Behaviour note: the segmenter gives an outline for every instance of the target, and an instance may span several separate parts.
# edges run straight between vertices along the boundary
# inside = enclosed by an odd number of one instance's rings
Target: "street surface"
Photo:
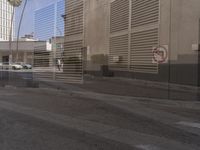
[[[48,88],[38,88],[34,89],[24,88],[17,88],[10,86],[0,88],[0,149],[3,150],[200,150],[200,102],[196,101],[177,101],[143,98],[138,98],[130,96],[123,96],[99,93],[85,90],[59,90]]]

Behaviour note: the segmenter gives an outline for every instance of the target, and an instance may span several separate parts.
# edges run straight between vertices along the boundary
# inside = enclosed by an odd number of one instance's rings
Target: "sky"
[[[30,34],[30,33],[34,32],[34,11],[38,9],[46,6],[58,0],[28,0],[26,9],[24,15],[24,17],[22,23],[20,34],[20,36],[22,36],[26,34]],[[15,30],[16,32],[17,33],[17,30],[20,16],[22,11],[23,5],[23,3],[20,7],[16,8],[16,12],[15,16],[16,22],[15,21],[16,25],[15,24],[16,28]],[[25,0],[23,0],[24,3]],[[16,37],[17,35],[16,33]]]

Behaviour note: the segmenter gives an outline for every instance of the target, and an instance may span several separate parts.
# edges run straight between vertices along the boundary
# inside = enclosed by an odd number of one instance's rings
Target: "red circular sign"
[[[168,58],[168,54],[167,49],[163,46],[158,46],[160,47],[155,47],[153,50],[153,61],[157,62],[158,63],[162,63],[166,62]]]

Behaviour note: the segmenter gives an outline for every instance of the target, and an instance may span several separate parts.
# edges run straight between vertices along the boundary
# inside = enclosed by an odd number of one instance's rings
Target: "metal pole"
[[[10,28],[9,41],[9,51],[11,58],[11,60],[9,60],[12,64],[13,59],[12,61],[13,56],[12,47],[11,48],[12,42],[12,37],[13,27],[14,13],[14,6],[12,7],[13,9],[11,21],[11,22],[10,26],[11,24]]]
[[[16,59],[17,63],[18,61],[19,53],[18,55],[19,47],[19,39],[21,27],[22,21],[24,14],[24,13],[27,3],[28,0],[25,0],[24,6],[22,12],[20,19],[18,30],[17,37],[17,44],[16,48],[17,54]]]
[[[13,68],[11,67],[10,69],[10,64],[12,64],[13,60],[12,61],[13,57],[12,44],[12,39],[13,41],[12,37],[13,33],[12,35],[13,30],[13,26],[14,14],[14,5],[12,8],[13,10],[11,18],[10,30],[9,37],[9,62],[8,67],[9,65],[8,79],[10,82],[11,78],[11,71],[9,71]]]
[[[170,0],[170,18],[169,33],[169,46],[170,44],[169,48],[169,52],[168,50],[169,55],[168,58],[169,56],[168,61],[168,98],[169,100],[171,96],[170,92],[171,92],[170,88],[171,76],[171,65],[170,67],[171,63],[171,56],[172,44],[172,40],[171,42],[172,38],[171,40],[172,32],[172,0]]]
[[[198,87],[200,87],[200,18],[199,20],[199,39],[198,46],[199,44],[198,49]]]

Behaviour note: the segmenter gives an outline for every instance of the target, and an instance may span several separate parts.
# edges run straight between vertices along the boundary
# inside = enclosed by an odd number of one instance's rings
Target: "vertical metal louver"
[[[35,47],[34,52],[34,58],[33,62],[34,60],[33,66],[34,70],[33,75],[34,79],[39,80],[44,79],[42,80],[47,79],[48,79],[52,80],[53,78],[53,65],[54,67],[53,60],[53,55],[52,51],[46,51],[46,47],[44,46],[37,46],[39,47]]]
[[[131,70],[135,71],[133,72],[153,73],[157,73],[158,71],[158,65],[153,63],[152,62],[152,56],[153,58],[152,49],[153,47],[158,45],[158,29],[151,29],[149,30],[148,30],[132,33],[131,38],[131,66],[130,64]]]
[[[132,3],[132,8],[131,25],[132,29],[131,36],[131,40],[130,61],[130,69],[135,72],[148,73],[157,73],[158,71],[158,65],[153,63],[152,60],[152,51],[153,47],[155,47],[159,45],[159,26],[158,28],[159,20],[159,0],[133,0]]]
[[[63,65],[62,71],[57,71],[56,74],[56,80],[68,83],[78,83],[82,82],[83,78],[83,64],[82,43],[83,45],[82,40],[78,40],[76,41],[65,42],[64,45],[64,49],[65,49],[62,57]]]
[[[110,40],[110,54],[109,63],[111,68],[117,70],[127,70],[128,68],[128,35],[124,35],[120,36],[112,37]]]
[[[128,29],[129,23],[129,0],[115,0],[115,1],[111,3],[111,13],[110,11],[111,15],[110,24],[111,26],[110,31],[111,33],[116,32],[123,30],[124,30]]]
[[[67,0],[66,4],[66,8],[65,27],[65,37],[63,56],[62,55],[63,68],[61,71],[57,71],[56,74],[56,80],[68,83],[82,83],[83,81],[83,56],[82,51],[83,53],[83,47],[84,21],[84,16],[83,18],[84,11],[84,7],[83,0]]]
[[[82,34],[83,32],[83,0],[68,0],[67,2],[66,13],[67,11],[66,15],[65,30],[65,36],[69,36],[77,34]]]
[[[128,34],[129,24],[129,0],[116,0],[112,2],[110,6],[110,35],[111,33],[110,40],[110,48],[109,65],[112,70],[128,70],[128,60],[129,38]]]
[[[151,24],[156,23],[158,23],[159,19],[159,0],[133,0],[132,3],[132,28],[142,26]]]

